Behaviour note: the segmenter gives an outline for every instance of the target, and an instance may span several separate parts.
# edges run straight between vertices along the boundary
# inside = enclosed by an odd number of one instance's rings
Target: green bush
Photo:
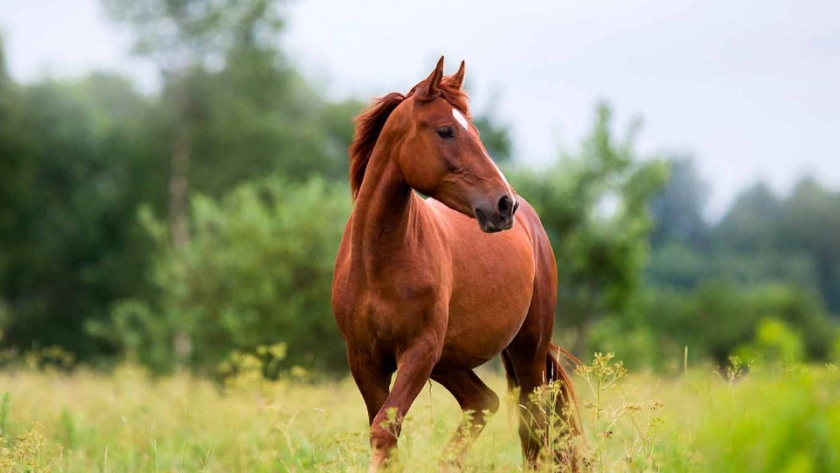
[[[720,365],[725,365],[730,355],[737,354],[745,359],[759,357],[777,361],[830,360],[833,344],[838,334],[837,324],[827,313],[817,294],[793,285],[775,284],[747,287],[721,280],[702,283],[695,290],[687,292],[670,289],[649,290],[635,307],[624,316],[600,321],[593,326],[593,341],[598,349],[615,351],[632,366],[639,367],[637,363],[647,357],[652,368],[662,368],[666,366],[660,358],[671,360],[671,364],[682,361],[683,347],[688,346],[690,363],[708,358]],[[644,350],[639,348],[646,343]]]
[[[743,345],[736,350],[736,355],[745,360],[751,360],[771,362],[794,363],[801,362],[804,357],[804,349],[800,334],[782,321],[774,318],[764,318],[760,322],[753,340],[747,344]]]
[[[344,346],[333,320],[330,305],[331,281],[335,254],[351,206],[348,190],[342,186],[329,186],[321,178],[295,185],[281,178],[273,177],[240,186],[218,202],[205,197],[195,197],[192,201],[192,239],[183,251],[173,252],[167,244],[165,226],[147,214],[141,216],[150,232],[160,243],[161,251],[152,276],[160,294],[154,301],[126,300],[113,307],[111,327],[92,327],[118,340],[128,353],[157,370],[167,370],[181,357],[194,368],[209,370],[235,350],[253,350],[260,346],[284,343],[289,349],[283,361],[285,366],[301,365],[317,369],[337,369],[345,366]]]
[[[667,341],[663,344],[658,343],[662,337],[658,341],[656,332],[650,327],[642,326],[629,327],[616,318],[611,317],[598,320],[593,326],[590,332],[590,344],[596,352],[615,353],[625,364],[628,368],[633,370],[649,368],[656,370],[663,370],[669,360],[672,365],[682,351],[682,347],[677,346],[671,341]]]
[[[697,446],[702,455],[705,471],[720,473],[733,472],[773,473],[780,472],[800,473],[840,471],[840,452],[837,448],[840,443],[840,391],[830,388],[840,381],[837,372],[811,369],[782,376],[751,376],[732,389],[727,402],[713,401],[706,407],[707,417],[697,435]]]

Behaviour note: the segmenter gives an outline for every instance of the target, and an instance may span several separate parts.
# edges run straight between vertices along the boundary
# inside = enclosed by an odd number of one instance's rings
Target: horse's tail
[[[570,378],[560,363],[560,356],[577,365],[582,364],[576,357],[567,351],[551,342],[546,357],[546,384],[550,384],[553,382],[560,382],[560,394],[557,398],[555,409],[556,414],[562,419],[566,420],[573,435],[581,434],[581,416],[577,398]]]
[[[501,359],[503,366],[509,391],[512,391],[519,386],[514,373],[514,370],[510,356],[506,350],[501,352]]]
[[[568,429],[567,441],[557,447],[554,453],[555,461],[562,465],[568,465],[573,472],[579,472],[585,470],[583,455],[585,448],[583,443],[581,415],[578,402],[571,379],[560,363],[560,357],[577,365],[582,364],[574,355],[551,342],[546,357],[546,385],[556,382],[560,383],[560,390],[553,407],[555,416],[559,420],[561,429]]]
[[[500,356],[503,366],[506,378],[508,390],[509,393],[513,393],[517,389],[519,385],[514,372],[512,361],[508,352],[506,350],[502,351]],[[518,417],[518,403],[512,394],[507,397],[509,404],[509,422],[514,423]]]

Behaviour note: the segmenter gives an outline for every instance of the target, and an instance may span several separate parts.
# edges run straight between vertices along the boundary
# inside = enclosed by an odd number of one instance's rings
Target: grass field
[[[137,368],[123,367],[108,375],[75,370],[72,374],[24,369],[0,373],[0,433],[3,437],[0,472],[251,472],[366,471],[368,451],[366,418],[362,401],[351,380],[315,383],[290,379],[270,383],[245,375],[226,388],[185,374],[154,380]],[[670,378],[638,373],[622,377],[610,360],[601,359],[590,373],[590,382],[577,375],[575,381],[581,401],[593,471],[840,472],[840,374],[835,367],[799,366],[755,369],[749,374],[717,374],[700,367]],[[400,467],[407,472],[437,471],[438,455],[462,417],[455,401],[437,384],[421,393],[406,422],[400,442]],[[469,453],[467,472],[510,472],[523,470],[511,403],[505,403]],[[480,374],[501,397],[506,393],[502,376],[488,370]]]

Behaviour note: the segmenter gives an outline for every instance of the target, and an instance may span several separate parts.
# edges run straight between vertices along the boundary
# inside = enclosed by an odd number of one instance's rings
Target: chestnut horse
[[[549,240],[534,209],[517,195],[488,155],[471,120],[463,90],[464,62],[455,75],[443,77],[443,57],[431,75],[406,94],[392,93],[384,96],[356,118],[357,128],[349,150],[351,189],[356,203],[345,229],[336,260],[331,300],[337,324],[346,342],[349,367],[366,405],[370,423],[371,471],[378,471],[395,451],[401,423],[411,405],[430,378],[445,386],[465,412],[473,413],[472,428],[460,426],[447,448],[453,461],[442,466],[462,467],[468,443],[483,429],[485,412],[496,413],[500,400],[472,370],[501,353],[510,389],[519,387],[521,407],[519,435],[526,460],[532,465],[537,462],[542,439],[536,434],[545,424],[545,415],[528,397],[538,387],[559,380],[562,388],[554,411],[572,431],[577,432],[573,388],[553,352],[559,349],[551,344],[557,285],[556,263]],[[577,469],[577,461],[559,449],[554,455]],[[396,371],[396,378],[389,392],[391,376]],[[424,200],[415,191],[430,197]]]

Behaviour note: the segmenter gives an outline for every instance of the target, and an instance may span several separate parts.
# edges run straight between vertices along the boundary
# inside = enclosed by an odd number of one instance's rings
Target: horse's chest
[[[438,328],[442,334],[445,329],[445,293],[440,283],[439,268],[417,267],[412,270],[394,265],[396,269],[385,274],[355,273],[351,267],[343,274],[337,273],[334,292],[341,294],[333,302],[337,322],[348,343],[398,344],[411,339],[425,330]]]

